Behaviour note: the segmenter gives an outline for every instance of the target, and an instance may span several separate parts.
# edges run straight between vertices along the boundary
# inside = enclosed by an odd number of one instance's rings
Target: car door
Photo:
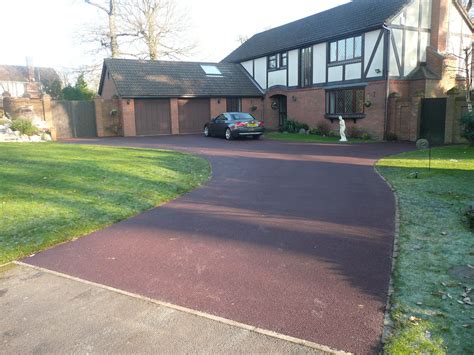
[[[209,129],[210,136],[211,135],[217,135],[217,123],[219,116],[218,117],[211,119],[211,120],[208,125]]]
[[[214,124],[214,132],[213,134],[217,136],[222,136],[225,134],[226,120],[225,116],[222,114],[215,119]]]

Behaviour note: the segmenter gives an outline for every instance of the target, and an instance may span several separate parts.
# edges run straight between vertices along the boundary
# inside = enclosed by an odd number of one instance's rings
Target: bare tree
[[[459,76],[463,77],[465,81],[465,88],[464,88],[467,107],[469,112],[473,112],[473,108],[471,96],[471,91],[473,88],[473,49],[472,44],[470,47],[466,47],[462,49],[462,56],[454,53],[449,53],[450,56],[455,57],[457,61],[456,65],[446,65],[447,70],[454,73]]]
[[[130,46],[129,52],[125,54],[144,59],[148,59],[155,60],[159,58],[170,58],[175,59],[187,55],[194,48],[193,44],[186,40],[187,18],[185,14],[179,13],[174,0],[120,0],[122,9],[120,17],[121,24],[129,37],[128,45]]]
[[[102,38],[98,38],[101,42],[102,47],[106,47],[110,48],[112,58],[118,57],[120,53],[119,49],[118,40],[117,28],[116,24],[117,10],[117,0],[110,0],[99,2],[88,0],[84,0],[86,3],[95,7],[106,13],[108,20],[108,30],[105,36],[107,39],[107,41]],[[98,37],[102,37],[100,33]],[[97,34],[99,32],[93,31]]]

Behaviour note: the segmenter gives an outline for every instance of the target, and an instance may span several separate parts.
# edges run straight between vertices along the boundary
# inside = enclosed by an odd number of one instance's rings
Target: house
[[[6,92],[10,94],[11,97],[23,97],[26,95],[35,98],[40,96],[42,91],[42,87],[51,85],[55,81],[60,81],[60,78],[56,71],[52,68],[37,67],[37,69],[31,65],[26,66],[6,65],[0,65],[0,95]]]
[[[205,98],[209,99],[209,112],[211,116],[230,107],[254,112],[257,117],[263,118],[268,128],[277,129],[288,119],[304,122],[313,128],[321,122],[328,122],[336,131],[338,115],[344,116],[349,127],[354,125],[368,132],[378,140],[390,135],[402,140],[415,140],[423,136],[437,143],[458,141],[458,127],[454,118],[462,109],[461,104],[448,94],[456,87],[463,87],[465,80],[463,49],[472,47],[472,24],[468,14],[456,0],[354,0],[349,3],[255,35],[230,54],[219,64],[205,64],[217,68],[233,68],[232,72],[238,72],[239,67],[244,69],[246,78],[239,72],[239,79],[256,88],[254,93],[238,92],[239,81],[230,94],[224,90],[235,84],[233,75],[215,75],[198,71],[204,65],[197,63],[170,64],[165,62],[127,62],[135,73],[143,73],[129,83],[139,95],[142,87],[146,95],[135,96],[119,90],[120,81],[131,73],[127,66],[111,65],[118,62],[105,61],[99,93],[106,98],[113,94],[134,100],[171,98],[169,113],[180,105],[172,100]],[[124,115],[124,125],[131,127],[140,125],[134,118]],[[131,128],[124,133],[131,135],[149,133]],[[183,133],[177,120],[172,133]],[[211,84],[205,86],[196,74],[204,76]],[[221,78],[227,84],[219,91]],[[142,101],[135,109],[135,116],[141,109]],[[233,106],[232,101],[242,104]],[[160,70],[167,70],[165,76]]]

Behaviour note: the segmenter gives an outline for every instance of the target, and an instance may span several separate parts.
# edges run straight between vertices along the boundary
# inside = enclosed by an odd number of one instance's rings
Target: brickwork
[[[129,100],[125,99],[120,100],[120,105],[122,114],[122,118],[123,134],[125,137],[132,136],[136,136],[135,112],[134,99]]]
[[[226,112],[227,107],[225,98],[211,98],[210,101],[210,110],[211,118],[215,118],[216,117],[220,114],[224,112]]]
[[[173,98],[171,99],[170,100],[170,112],[171,118],[170,116],[171,122],[171,134],[178,134],[180,133],[179,120],[179,109],[178,100],[177,98]]]
[[[257,98],[243,98],[242,101],[242,111],[245,112],[251,113],[253,116],[259,120],[264,120],[265,117],[264,112],[264,101],[261,100],[263,99]]]
[[[120,104],[118,99],[113,99],[107,100],[99,98],[94,99],[95,105],[96,118],[97,132],[98,137],[106,137],[119,136],[123,135],[122,118]]]

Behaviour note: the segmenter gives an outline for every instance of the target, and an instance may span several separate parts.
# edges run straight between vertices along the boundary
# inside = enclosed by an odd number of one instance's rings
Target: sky
[[[96,9],[80,0],[18,0],[12,1],[0,0],[2,36],[1,34],[0,64],[24,65],[26,56],[32,57],[34,65],[52,67],[62,71],[66,71],[85,65],[89,65],[102,59],[92,56],[87,50],[88,46],[79,41],[81,29],[89,23],[101,20]],[[347,0],[241,0],[237,1],[201,0],[176,0],[179,6],[187,11],[189,21],[189,34],[196,45],[192,56],[183,59],[194,61],[220,61],[239,45],[238,36],[251,36],[256,33],[299,19],[347,2]]]

